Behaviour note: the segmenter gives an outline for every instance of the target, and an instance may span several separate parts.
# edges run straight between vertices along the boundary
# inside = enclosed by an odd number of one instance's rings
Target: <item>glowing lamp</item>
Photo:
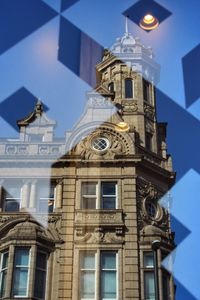
[[[147,30],[152,30],[157,28],[159,24],[159,22],[157,18],[150,14],[146,14],[141,20],[139,24],[142,29]]]

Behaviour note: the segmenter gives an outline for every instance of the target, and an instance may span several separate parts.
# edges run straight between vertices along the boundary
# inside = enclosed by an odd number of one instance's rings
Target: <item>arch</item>
[[[115,124],[110,123],[106,122],[102,124],[97,122],[95,124],[93,121],[93,123],[85,125],[81,127],[77,128],[77,129],[70,138],[67,145],[67,149],[73,149],[86,138],[91,141],[94,136],[99,135],[105,134],[114,136],[121,141],[123,145],[124,151],[127,154],[134,154],[135,152],[135,146],[134,141],[131,137],[127,132],[120,133],[115,130]]]

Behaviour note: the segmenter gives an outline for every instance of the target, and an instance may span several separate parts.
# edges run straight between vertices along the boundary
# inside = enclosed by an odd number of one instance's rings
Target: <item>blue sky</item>
[[[33,23],[37,21],[39,25],[34,28],[33,24],[28,24],[32,29],[32,33],[28,34],[22,39],[0,55],[0,102],[6,99],[23,87],[46,104],[49,108],[49,116],[57,120],[58,124],[57,131],[57,136],[64,136],[64,132],[72,127],[83,111],[86,100],[85,94],[91,87],[63,65],[58,59],[60,16],[49,12],[44,22],[36,9],[34,2],[30,0],[29,5],[29,19],[33,19]],[[200,5],[200,0],[181,1],[167,0],[156,1],[172,12],[171,16],[166,20],[154,31],[146,33],[135,24],[129,20],[129,31],[135,36],[139,36],[144,46],[152,46],[156,61],[161,65],[161,74],[158,88],[182,108],[196,118],[195,123],[200,119],[200,100],[196,102],[186,110],[182,66],[182,57],[199,44],[200,38],[200,19],[199,15]],[[122,36],[125,29],[125,16],[121,13],[138,1],[134,0],[81,0],[61,14],[104,47],[110,48],[117,37]],[[9,34],[14,35],[14,29],[12,25],[12,17],[9,22],[9,15],[8,10],[6,14],[1,13],[0,23],[0,27],[5,29],[9,41]],[[17,136],[16,131],[0,117],[1,136]],[[169,121],[171,117],[171,122],[179,122],[179,116],[177,110],[172,110],[169,119],[161,119],[162,113],[158,116],[160,121]],[[178,136],[173,136],[169,141],[168,149],[175,155],[182,156],[175,151],[172,142]],[[22,8],[19,13],[21,13],[21,31],[28,21],[23,16],[27,14]],[[58,11],[60,1],[46,0],[42,3],[48,3]],[[177,294],[180,300],[189,299],[189,295],[184,297],[179,287]],[[73,36],[64,42],[69,48],[72,43]],[[181,166],[175,160],[175,167],[178,173]],[[190,155],[197,145],[190,145]],[[5,0],[0,3],[1,12],[3,11]],[[159,102],[160,107],[158,111],[162,110],[162,102]],[[195,138],[199,135],[194,128]],[[173,130],[169,128],[169,133],[173,135]],[[184,132],[180,132],[185,140]],[[182,161],[187,159],[183,156]],[[35,3],[42,2],[35,0]]]

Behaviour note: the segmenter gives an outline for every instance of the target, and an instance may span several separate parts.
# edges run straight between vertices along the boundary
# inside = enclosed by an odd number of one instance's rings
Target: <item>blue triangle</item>
[[[71,6],[75,4],[75,3],[79,1],[80,0],[61,0],[61,12],[62,12],[67,9]]]
[[[41,0],[44,2],[59,13],[60,13],[61,9],[61,0],[55,0],[57,1],[53,0]]]
[[[21,119],[28,115],[31,111],[32,112],[37,101],[37,98],[30,92],[26,89],[27,88],[22,87],[13,94],[0,103],[0,116],[10,125],[17,131],[18,131],[18,127],[16,121]],[[44,109],[46,112],[49,108],[45,105],[43,103]]]
[[[55,17],[57,13],[45,3],[43,1],[35,0],[31,0],[27,1],[27,0],[14,1],[8,0],[0,0],[0,38],[1,42],[0,47],[0,54],[4,53],[7,50],[12,47],[23,39],[48,22]]]

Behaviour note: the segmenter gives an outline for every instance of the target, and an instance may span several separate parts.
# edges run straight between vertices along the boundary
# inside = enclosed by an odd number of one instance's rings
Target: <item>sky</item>
[[[41,99],[48,108],[48,115],[57,121],[56,136],[64,136],[66,130],[72,128],[84,109],[86,101],[86,92],[91,91],[91,86],[83,80],[58,59],[59,51],[63,45],[68,52],[73,46],[73,35],[68,36],[67,40],[60,41],[61,19],[65,18],[93,39],[103,47],[110,48],[117,38],[123,35],[125,30],[125,19],[123,12],[138,1],[134,0],[80,0],[60,14],[60,1],[46,0],[31,0],[26,8],[24,0],[15,1],[16,8],[14,13],[12,6],[7,6],[10,1],[2,0],[0,4],[0,37],[2,41],[0,49],[0,104],[10,98],[20,96],[22,87],[35,97]],[[191,168],[200,171],[200,167],[195,159],[198,155],[198,122],[200,118],[200,98],[187,108],[185,95],[182,58],[200,43],[200,19],[199,15],[200,7],[200,0],[181,0],[177,1],[171,0],[161,0],[157,2],[169,10],[173,14],[162,22],[157,29],[149,33],[145,32],[129,19],[128,23],[129,31],[135,36],[140,37],[143,44],[152,47],[155,54],[155,60],[161,65],[160,81],[157,86],[160,92],[160,98],[170,102],[172,110],[165,111],[165,102],[158,99],[158,120],[169,122],[168,141],[168,149],[174,160],[174,167],[177,172],[178,179]],[[0,116],[0,123],[1,137],[16,137],[18,132]],[[177,292],[177,300],[194,299],[178,285]],[[193,160],[186,163],[187,154],[195,153]],[[14,27],[14,17],[17,9],[16,27]],[[186,144],[179,143],[180,135]],[[18,107],[13,104],[10,113]],[[178,131],[174,130],[176,123],[179,123]],[[199,64],[199,61],[193,61],[194,67]],[[25,111],[21,107],[21,119]],[[186,149],[182,153],[180,145]],[[187,141],[188,136],[190,143],[189,149]],[[46,6],[40,7],[40,2]],[[47,13],[47,3],[50,9]],[[23,32],[20,37],[18,32]]]

